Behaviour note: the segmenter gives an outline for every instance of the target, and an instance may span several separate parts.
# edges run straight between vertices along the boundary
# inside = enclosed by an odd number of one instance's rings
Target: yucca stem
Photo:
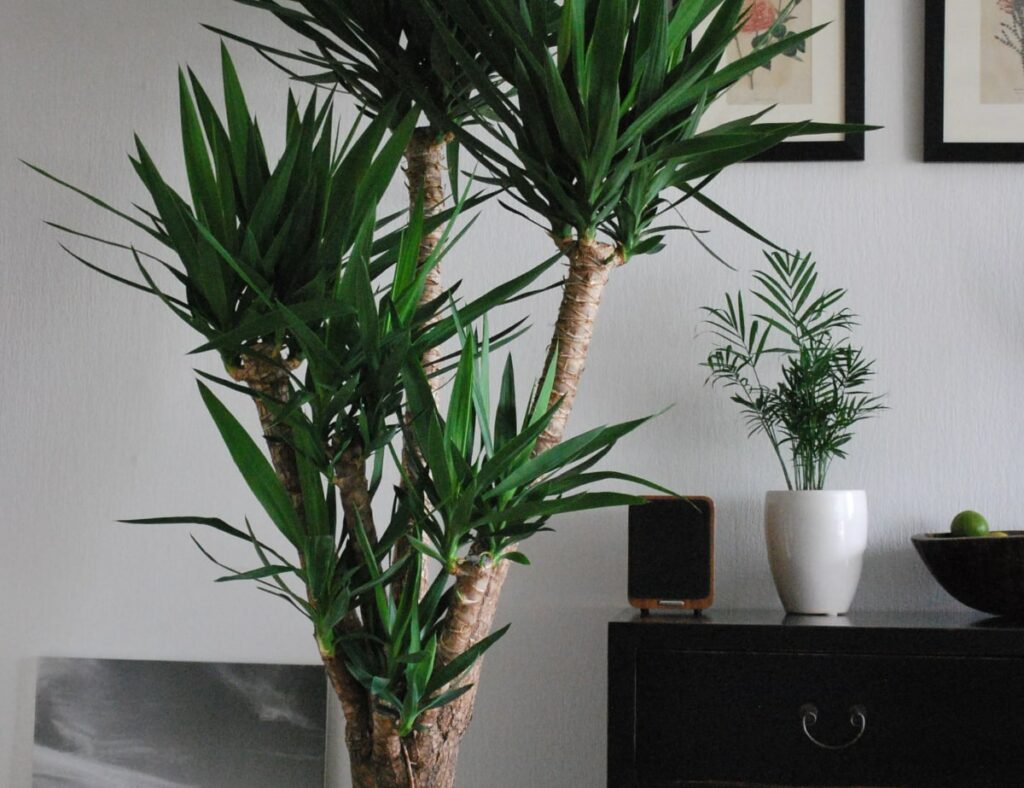
[[[624,263],[622,251],[609,244],[583,238],[562,246],[570,262],[554,332],[549,348],[545,369],[553,360],[556,365],[555,379],[548,407],[562,402],[536,444],[535,454],[540,454],[561,442],[572,410],[587,358],[600,303],[611,272],[616,267]]]
[[[555,360],[556,370],[549,408],[561,401],[559,408],[538,441],[534,453],[539,454],[557,444],[562,440],[585,364],[602,295],[612,269],[624,261],[621,252],[611,245],[584,239],[562,245],[569,260],[569,269],[546,366]],[[471,560],[462,564],[457,584],[458,594],[449,611],[438,653],[448,661],[489,633],[509,565],[507,559],[496,563],[487,559],[478,545],[471,555]],[[482,662],[478,660],[467,680],[474,681]],[[474,694],[472,690],[454,703],[471,702]]]
[[[291,429],[286,425],[278,422],[274,406],[285,407],[291,396],[290,372],[297,364],[283,359],[280,349],[261,344],[253,346],[244,356],[238,365],[228,365],[227,370],[232,379],[246,384],[255,394],[254,400],[273,468],[288,493],[300,522],[304,524],[304,508],[299,474],[294,449],[291,443]]]
[[[355,784],[360,788],[415,788],[421,786],[444,788],[454,783],[454,754],[445,750],[448,733],[439,734],[436,728],[415,734],[409,742],[400,738],[393,719],[381,713],[359,714],[359,701],[367,708],[372,701],[362,686],[341,683],[334,686],[346,711],[346,736]],[[416,129],[405,151],[410,214],[422,198],[424,219],[430,219],[445,209],[445,138],[434,129],[423,127]],[[443,291],[441,268],[436,264],[428,273],[419,304],[423,305],[439,298]],[[422,236],[417,261],[421,267],[430,259],[442,235],[441,227]],[[431,348],[424,353],[421,362],[434,390],[441,382],[436,374],[440,348]],[[411,442],[411,430],[404,430],[403,463],[407,474],[412,478],[416,467],[413,458],[416,447]],[[361,468],[351,467],[348,476],[350,493],[356,485],[365,490],[366,475],[364,461]],[[390,592],[394,599],[401,599],[404,584],[410,581],[411,575],[403,574],[395,580]],[[394,560],[398,561],[408,554],[410,548],[407,542],[400,540],[394,551]],[[421,596],[429,578],[424,574],[421,579]],[[365,508],[369,517],[369,498],[367,489],[365,497]],[[349,730],[354,724],[361,732],[354,736]],[[352,706],[352,698],[359,699],[354,708],[346,708],[346,703]],[[342,500],[346,506],[346,493],[343,489]],[[349,497],[350,505],[357,501]]]
[[[370,725],[369,698],[365,690],[352,676],[336,654],[322,654],[322,660],[331,685],[340,702],[345,720],[345,739],[350,761],[350,770],[355,788],[377,788],[372,766],[372,742]]]
[[[462,562],[456,582],[456,594],[448,610],[438,645],[437,659],[439,664],[446,664],[487,635],[491,627],[510,562],[502,560],[496,564],[483,556],[481,547],[473,546],[469,560]],[[452,702],[425,715],[422,721],[425,729],[413,735],[412,752],[420,784],[448,788],[453,785],[459,745],[471,722],[483,659],[479,657],[467,673],[458,680],[458,686],[472,685],[470,690]]]
[[[602,294],[612,269],[623,262],[623,255],[614,246],[582,239],[562,246],[569,259],[569,270],[549,354],[549,362],[557,353],[555,382],[550,405],[562,400],[562,405],[538,443],[535,453],[540,453],[561,441],[584,367]],[[507,560],[494,562],[481,545],[474,545],[468,560],[460,564],[456,585],[456,596],[449,608],[438,647],[439,662],[446,664],[490,633],[510,564]],[[435,742],[432,754],[437,755],[436,739],[441,741],[442,752],[450,757],[453,772],[458,743],[468,727],[472,716],[483,659],[478,659],[459,683],[473,685],[469,691],[441,709],[432,719]]]
[[[446,137],[431,127],[420,127],[415,130],[405,150],[407,187],[409,195],[410,211],[414,209],[422,193],[424,219],[430,219],[443,211],[446,200],[444,181],[446,166]],[[443,292],[441,266],[436,263],[429,273],[420,301],[422,305],[437,299]],[[424,235],[420,243],[418,262],[420,266],[424,265],[433,253],[442,235],[442,228],[438,227]],[[421,361],[433,388],[440,384],[435,374],[441,351],[439,347],[427,349]]]
[[[341,454],[335,463],[334,472],[334,483],[339,490],[346,527],[350,531],[358,523],[364,530],[372,547],[377,544],[377,537],[366,469],[366,459],[361,445],[357,442],[353,442]],[[365,563],[377,560],[374,556],[362,556]]]
[[[446,137],[431,127],[419,127],[414,132],[405,150],[407,187],[411,214],[422,197],[424,220],[443,212],[446,199],[444,180],[446,168]],[[435,264],[428,273],[420,302],[421,306],[436,300],[443,292],[442,274],[440,264]],[[403,431],[402,460],[406,476],[410,479],[415,478],[417,464],[414,460],[416,449],[411,428]],[[441,381],[436,373],[441,351],[438,346],[424,351],[421,362],[432,389],[436,391]],[[424,235],[420,242],[417,264],[421,267],[427,263],[440,241],[443,230],[439,227]],[[400,560],[410,552],[409,542],[400,541],[394,551],[395,561]],[[400,598],[407,575],[396,579],[393,591],[395,598]],[[423,572],[420,581],[420,596],[426,592],[429,577]],[[404,419],[409,422],[410,416],[407,412]]]
[[[259,345],[236,366],[229,366],[228,372],[237,381],[246,383],[257,395],[254,399],[275,472],[290,496],[300,523],[305,523],[305,510],[294,447],[290,441],[290,428],[278,422],[271,403],[284,406],[291,396],[289,370],[294,364],[284,361],[277,349]],[[372,747],[368,696],[335,653],[321,651],[321,657],[328,678],[340,702],[346,722],[346,745],[349,752],[353,782],[355,788],[378,788],[371,761]],[[348,502],[346,511],[368,511],[368,497],[346,491],[346,486],[360,487],[357,477],[358,471],[365,487],[365,467],[349,450],[337,464],[346,483],[340,484],[343,506]],[[360,628],[359,620],[353,612],[342,622],[341,629],[351,634]],[[372,531],[372,514],[365,525]]]

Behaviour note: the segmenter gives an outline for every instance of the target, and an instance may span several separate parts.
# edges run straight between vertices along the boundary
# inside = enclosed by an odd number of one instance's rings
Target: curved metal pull
[[[837,745],[832,745],[819,741],[811,732],[809,728],[815,725],[819,716],[817,707],[810,702],[800,707],[800,713],[803,732],[812,743],[821,748],[834,751],[846,749],[856,743],[863,735],[866,729],[866,709],[861,705],[855,705],[849,709],[849,718],[851,726],[857,729],[856,735],[848,742]]]

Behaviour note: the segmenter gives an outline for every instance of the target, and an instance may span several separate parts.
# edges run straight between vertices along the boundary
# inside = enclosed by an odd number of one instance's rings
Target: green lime
[[[988,534],[989,530],[989,526],[987,521],[982,515],[975,511],[971,510],[966,510],[957,514],[952,521],[950,531],[955,536],[984,536]]]

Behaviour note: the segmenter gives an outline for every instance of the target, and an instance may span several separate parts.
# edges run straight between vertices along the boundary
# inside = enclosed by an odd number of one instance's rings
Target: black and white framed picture
[[[326,740],[326,686],[322,667],[304,666],[46,658],[39,660],[33,762],[33,788],[258,788],[323,788],[325,776]]]
[[[735,60],[790,33],[803,31],[818,25],[828,26],[798,46],[773,58],[767,66],[760,68],[734,85],[707,110],[703,124],[706,129],[771,107],[764,120],[779,122],[809,120],[826,123],[863,123],[865,98],[864,75],[865,40],[864,21],[864,0],[745,0],[746,22],[726,54],[727,60]],[[864,160],[863,134],[826,134],[787,141],[756,157],[756,161]]]
[[[1024,0],[926,0],[924,156],[926,161],[974,161],[1003,162],[1024,161]]]

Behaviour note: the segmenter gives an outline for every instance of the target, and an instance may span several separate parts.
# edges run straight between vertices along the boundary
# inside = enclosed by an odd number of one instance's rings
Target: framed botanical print
[[[770,107],[765,120],[779,122],[809,120],[826,123],[864,123],[864,0],[745,0],[746,18],[741,30],[726,54],[727,60],[735,60],[788,34],[824,24],[825,28],[796,47],[778,56],[734,85],[706,111],[702,126],[708,128]],[[757,161],[864,160],[863,134],[827,134],[800,138],[782,143],[757,157]]]
[[[1000,162],[1024,161],[1024,0],[926,0],[924,156],[926,161],[977,161]]]

